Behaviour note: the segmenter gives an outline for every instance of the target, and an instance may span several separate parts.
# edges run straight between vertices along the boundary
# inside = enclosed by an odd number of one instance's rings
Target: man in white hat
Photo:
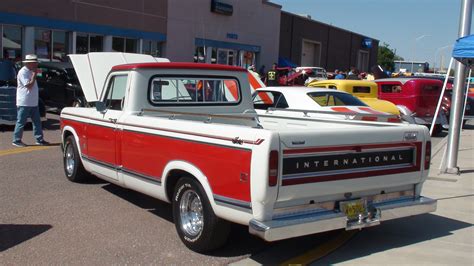
[[[37,145],[46,145],[50,144],[43,139],[43,131],[42,131],[40,115],[38,104],[39,100],[39,91],[36,78],[38,64],[37,55],[31,54],[26,56],[24,62],[23,60],[24,65],[17,74],[17,94],[16,98],[17,112],[17,121],[15,127],[12,145],[19,147],[25,147],[26,145],[21,141],[24,127],[28,118],[31,118],[33,125],[33,130]]]

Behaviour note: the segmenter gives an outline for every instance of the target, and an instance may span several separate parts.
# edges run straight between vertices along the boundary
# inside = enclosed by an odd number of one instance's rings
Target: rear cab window
[[[240,85],[237,79],[233,78],[195,77],[178,76],[174,77],[164,77],[156,76],[151,78],[148,91],[148,99],[152,105],[231,105],[238,104],[241,99]]]

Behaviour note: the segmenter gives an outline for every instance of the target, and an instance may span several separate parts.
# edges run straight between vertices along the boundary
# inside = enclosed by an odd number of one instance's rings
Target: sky
[[[453,44],[458,37],[460,13],[462,0],[271,0],[271,2],[282,5],[282,10],[301,15],[310,15],[312,19],[361,34],[379,40],[381,45],[385,43],[399,55],[406,60],[427,61],[432,68],[436,59],[435,68],[439,67],[441,57],[444,61],[444,68],[448,65]]]

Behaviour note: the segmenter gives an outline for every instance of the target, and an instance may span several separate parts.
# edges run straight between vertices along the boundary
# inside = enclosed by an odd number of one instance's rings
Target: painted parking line
[[[20,148],[16,148],[4,150],[0,150],[0,156],[3,156],[17,154],[26,153],[34,151],[44,150],[52,148],[57,146],[30,146],[28,147]]]
[[[344,231],[340,234],[334,238],[320,245],[313,249],[306,252],[306,253],[288,260],[279,265],[308,265],[313,262],[314,262],[331,253],[339,248],[352,238],[359,231],[353,230],[349,231]]]

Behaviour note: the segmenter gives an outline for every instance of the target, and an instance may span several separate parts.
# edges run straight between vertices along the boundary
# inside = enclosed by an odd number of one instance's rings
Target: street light
[[[442,46],[444,47],[439,47],[436,51],[434,55],[434,58],[433,69],[436,74],[435,65],[436,67],[436,62],[437,62],[436,60],[437,56],[439,53],[440,52],[445,49],[451,47],[453,47],[453,44],[449,44],[451,45]],[[440,67],[442,67],[441,64],[440,62]]]
[[[416,42],[417,42],[422,39],[426,37],[428,37],[432,35],[428,35],[424,34],[419,36],[414,39],[413,47],[413,51],[412,54],[413,52],[412,60],[411,73],[413,73],[414,61],[415,54]]]

